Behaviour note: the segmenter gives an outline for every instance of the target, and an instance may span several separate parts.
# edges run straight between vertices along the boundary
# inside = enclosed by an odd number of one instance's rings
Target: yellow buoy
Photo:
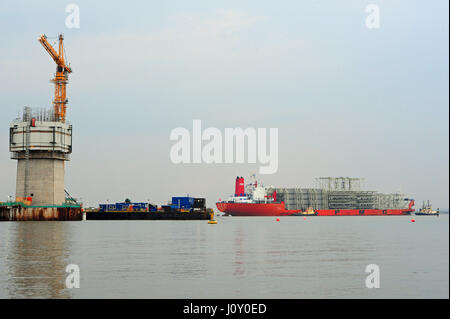
[[[217,224],[217,221],[215,220],[210,220],[209,219],[208,224]]]

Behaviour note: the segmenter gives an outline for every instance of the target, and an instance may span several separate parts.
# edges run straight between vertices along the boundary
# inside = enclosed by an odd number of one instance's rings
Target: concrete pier
[[[12,154],[12,159],[17,159],[16,194],[16,199],[19,201],[31,197],[33,206],[63,205],[65,201],[64,181],[65,161],[69,161],[69,155],[72,151],[72,125],[54,120],[54,115],[50,112],[33,112],[31,108],[25,108],[24,112],[22,117],[15,120],[10,126],[10,151]]]
[[[30,157],[28,165],[28,177],[27,194],[25,194],[26,168],[27,162],[25,158],[17,157],[16,195],[16,197],[27,197],[33,195],[33,205],[60,205],[65,202],[64,183],[64,174],[65,162],[58,156],[52,156],[49,154],[37,152],[39,153],[30,153]]]

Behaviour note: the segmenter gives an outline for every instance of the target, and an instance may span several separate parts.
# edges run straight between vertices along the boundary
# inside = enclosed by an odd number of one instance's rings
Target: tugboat
[[[296,213],[294,213],[290,216],[316,216],[319,214],[311,207],[307,207],[309,208],[305,211],[303,211]]]
[[[432,215],[438,216],[439,214],[439,208],[435,211],[432,210],[432,207],[428,199],[426,206],[424,201],[422,206],[423,207],[419,209],[419,212],[415,212],[415,215],[421,215],[425,216]]]

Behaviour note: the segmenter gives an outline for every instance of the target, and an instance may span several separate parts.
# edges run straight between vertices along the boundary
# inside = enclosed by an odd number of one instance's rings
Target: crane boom
[[[51,80],[55,85],[55,95],[53,103],[54,107],[55,120],[58,121],[65,122],[65,118],[67,105],[68,101],[66,97],[66,86],[68,82],[68,74],[72,72],[72,69],[65,63],[64,58],[63,36],[61,33],[59,36],[59,48],[58,52],[54,49],[48,41],[46,35],[42,34],[38,39],[38,40],[44,48],[50,55],[57,65],[55,77]]]

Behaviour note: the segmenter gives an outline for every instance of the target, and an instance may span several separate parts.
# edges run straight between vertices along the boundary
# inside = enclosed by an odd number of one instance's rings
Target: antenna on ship
[[[253,182],[248,185],[255,187],[255,189],[258,185],[258,183],[256,179],[257,175],[256,177],[256,173],[254,173],[250,175],[250,178],[254,179],[253,180]]]

